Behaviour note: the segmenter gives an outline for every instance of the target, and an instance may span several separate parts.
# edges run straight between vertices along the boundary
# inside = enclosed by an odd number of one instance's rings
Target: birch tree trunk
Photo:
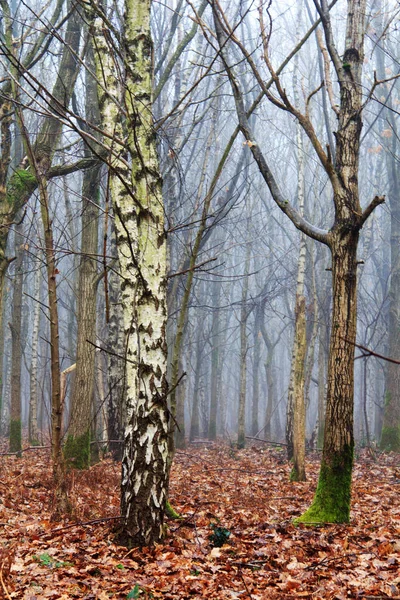
[[[124,159],[124,148],[114,159],[111,153],[112,182],[111,186],[122,283],[122,300],[126,337],[126,387],[127,419],[122,466],[121,497],[121,522],[120,541],[129,546],[145,546],[161,540],[169,480],[168,453],[169,415],[167,407],[166,285],[167,261],[163,200],[152,113],[152,42],[150,28],[150,2],[146,0],[126,0],[124,18],[124,44],[126,52],[126,69],[123,95],[127,117],[127,147],[131,160],[131,167]],[[116,70],[104,33],[104,16],[97,11],[91,16],[91,31],[95,37],[97,78],[105,85],[98,87],[99,100],[103,129],[113,137],[122,130],[118,126],[120,115],[115,100],[119,98],[115,76]]]
[[[108,417],[107,422],[108,430],[109,448],[114,460],[122,461],[123,447],[119,440],[122,440],[126,417],[126,407],[124,399],[125,391],[125,378],[126,364],[124,359],[125,349],[125,339],[123,310],[121,302],[121,283],[119,273],[119,263],[118,258],[114,267],[110,272],[108,280],[109,284],[109,291],[110,315],[108,325],[108,345],[112,353],[108,355],[108,362],[107,366],[108,374]],[[117,249],[115,243],[115,232],[112,231],[111,256],[117,256]]]

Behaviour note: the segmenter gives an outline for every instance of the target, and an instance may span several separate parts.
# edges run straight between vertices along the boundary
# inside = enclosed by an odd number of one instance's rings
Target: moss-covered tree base
[[[302,482],[306,481],[306,476],[304,471],[305,470],[301,471],[294,465],[293,466],[290,475],[290,481],[293,482]]]
[[[353,458],[353,452],[352,448],[346,448],[342,454],[335,456],[330,465],[323,459],[321,466],[318,484],[314,499],[309,509],[302,515],[293,521],[296,524],[302,523],[311,525],[315,524],[336,523],[348,523],[350,519],[351,481]]]
[[[21,420],[12,420],[11,418],[10,425],[10,435],[9,439],[10,447],[10,452],[20,452],[22,448],[22,435]]]
[[[90,464],[90,440],[91,442],[90,430],[80,436],[75,437],[71,435],[68,436],[64,449],[64,456],[68,467],[72,468],[81,469],[81,470],[89,468]]]
[[[382,428],[382,433],[380,445],[381,450],[389,452],[390,451],[396,452],[400,452],[400,427],[390,427],[386,426]]]
[[[168,518],[176,520],[182,520],[183,518],[173,507],[170,503],[169,501],[166,502],[165,513]]]

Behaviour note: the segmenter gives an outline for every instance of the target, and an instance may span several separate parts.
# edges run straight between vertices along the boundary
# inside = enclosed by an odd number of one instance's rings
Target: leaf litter
[[[201,444],[177,452],[171,475],[170,502],[183,518],[169,522],[165,542],[150,549],[128,549],[115,544],[115,530],[119,514],[119,489],[120,467],[110,459],[105,459],[85,472],[73,471],[68,476],[69,494],[74,507],[74,517],[57,523],[52,522],[52,488],[50,455],[48,450],[25,453],[22,458],[1,455],[0,506],[1,541],[0,550],[0,597],[25,600],[66,599],[104,600],[129,598],[179,600],[197,599],[250,600],[306,598],[316,600],[400,598],[400,455],[377,454],[375,460],[364,450],[358,457],[354,467],[351,523],[347,525],[329,525],[318,527],[294,526],[291,520],[307,508],[313,496],[318,474],[318,455],[309,456],[307,464],[308,481],[304,483],[290,483],[290,469],[283,451],[266,449],[258,446],[238,451],[220,444]]]

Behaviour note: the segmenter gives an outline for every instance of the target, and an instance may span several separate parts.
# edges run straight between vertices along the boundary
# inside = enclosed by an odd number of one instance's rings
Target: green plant
[[[222,547],[228,540],[231,534],[229,530],[223,527],[218,526],[211,522],[210,526],[213,531],[213,533],[209,535],[209,540],[213,547]]]
[[[59,568],[67,566],[72,566],[72,563],[63,561],[56,561],[52,556],[47,553],[42,553],[44,554],[37,555],[33,555],[32,559],[39,563],[43,566],[45,566],[51,568]]]
[[[136,584],[133,589],[129,592],[127,596],[127,600],[135,599],[139,598],[139,596],[145,592],[143,589],[140,585]],[[150,593],[151,594],[147,595],[145,596],[151,598],[154,596]]]

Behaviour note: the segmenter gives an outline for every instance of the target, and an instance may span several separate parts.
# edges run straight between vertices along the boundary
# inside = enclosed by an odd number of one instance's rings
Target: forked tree
[[[212,5],[218,48],[234,97],[239,126],[275,202],[300,231],[329,247],[332,260],[332,280],[333,300],[326,410],[326,420],[322,459],[317,489],[311,506],[297,521],[302,522],[345,522],[349,521],[354,442],[353,424],[354,346],[356,334],[357,300],[357,248],[361,228],[374,209],[385,200],[383,196],[376,196],[363,210],[360,201],[358,177],[363,104],[362,72],[364,50],[366,0],[348,0],[344,53],[341,57],[334,36],[327,0],[313,0],[322,22],[327,50],[338,82],[339,94],[337,105],[333,105],[337,118],[336,147],[335,160],[331,148],[325,149],[317,135],[307,109],[304,113],[290,99],[273,67],[270,57],[269,34],[265,21],[265,4],[260,1],[259,14],[264,62],[274,82],[274,91],[268,89],[251,54],[236,34],[236,28],[229,24],[229,20],[218,0],[212,0]],[[334,210],[334,221],[330,230],[323,230],[307,221],[286,198],[270,167],[248,118],[241,83],[235,72],[234,61],[228,50],[233,46],[239,50],[252,70],[263,95],[277,107],[293,115],[300,124],[308,137],[331,185]]]

